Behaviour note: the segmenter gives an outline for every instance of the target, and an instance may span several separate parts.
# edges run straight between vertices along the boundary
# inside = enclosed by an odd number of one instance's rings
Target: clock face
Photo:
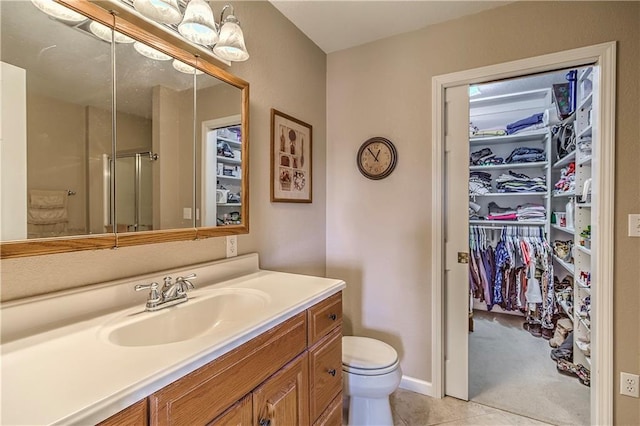
[[[396,164],[397,158],[397,153],[394,145],[389,140],[379,137],[367,140],[360,148],[357,157],[357,164],[362,174],[366,177],[372,179],[381,179],[387,177],[393,170]]]

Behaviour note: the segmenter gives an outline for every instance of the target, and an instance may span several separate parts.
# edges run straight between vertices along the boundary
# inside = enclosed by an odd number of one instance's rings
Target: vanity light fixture
[[[53,1],[54,0],[31,0],[34,5],[40,10],[50,16],[60,20],[77,23],[87,20],[87,17]]]
[[[221,15],[221,23],[220,38],[219,42],[215,45],[213,50],[216,55],[224,59],[231,61],[245,61],[250,57],[245,45],[243,33],[239,21],[234,15],[234,10],[232,6],[226,5],[223,9]],[[224,13],[227,8],[231,8],[231,13],[223,20]]]
[[[176,59],[175,58],[172,64],[174,68],[175,69],[180,72],[187,74],[194,74],[194,70],[196,75],[200,75],[204,73],[203,72],[183,62]]]
[[[112,40],[112,29],[96,21],[92,21],[89,26],[90,31],[96,36],[105,41],[110,43]],[[117,43],[132,43],[136,40],[116,31],[113,34],[113,40]]]
[[[158,50],[143,43],[136,41],[133,45],[134,49],[139,53],[144,56],[152,60],[165,61],[172,59],[172,57]]]
[[[182,15],[178,5],[178,0],[133,0],[133,7],[144,16],[157,22],[165,24],[177,24],[181,21]]]
[[[213,45],[218,42],[219,37],[216,24],[214,20],[212,9],[206,3],[204,0],[190,0],[186,8],[184,18],[178,27],[178,31],[182,36],[188,40],[201,45]]]
[[[249,57],[240,23],[234,14],[234,8],[228,4],[223,7],[218,24],[215,20],[213,10],[208,0],[120,0],[125,4],[132,7],[145,17],[158,23],[165,24],[171,31],[176,31],[186,40],[192,43],[197,44],[211,51],[218,57],[224,60],[233,62],[246,61]],[[180,11],[184,9],[184,17]],[[228,16],[224,16],[228,10]]]

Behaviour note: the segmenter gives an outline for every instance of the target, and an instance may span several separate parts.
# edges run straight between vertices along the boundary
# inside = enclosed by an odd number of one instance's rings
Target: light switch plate
[[[640,214],[629,214],[628,217],[628,222],[629,220],[628,226],[629,230],[628,231],[628,236],[633,237],[640,237]]]

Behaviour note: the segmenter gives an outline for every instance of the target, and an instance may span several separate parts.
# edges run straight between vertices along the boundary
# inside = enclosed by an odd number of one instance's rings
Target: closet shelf
[[[222,179],[236,180],[240,180],[243,178],[239,177],[224,175],[216,175],[217,178]]]
[[[552,229],[553,228],[569,234],[573,235],[575,234],[575,230],[574,228],[562,227],[556,224],[551,224]]]
[[[592,160],[592,156],[590,155],[587,156],[581,159],[576,163],[579,165],[590,165]]]
[[[492,197],[513,196],[532,196],[534,195],[544,197],[546,194],[546,192],[515,192],[511,193],[497,193],[475,194],[469,194],[470,197]]]
[[[241,164],[241,160],[229,157],[219,156],[216,157],[219,163],[220,162],[230,164],[237,164],[237,165]]]
[[[219,137],[216,137],[217,140],[226,142],[238,145],[241,145],[241,143],[240,141],[227,138],[221,137],[217,136]]]
[[[557,256],[554,254],[552,258],[566,270],[572,274],[570,275],[574,275],[575,268],[574,265],[567,262],[561,259]]]
[[[569,164],[570,162],[575,161],[576,155],[576,151],[574,150],[551,166],[553,167],[551,168],[559,168]]]
[[[545,222],[537,221],[509,221],[487,220],[469,220],[469,224],[476,225],[490,225],[493,227],[514,226],[545,226]]]
[[[578,110],[589,108],[591,107],[593,99],[593,93],[589,93],[588,96],[587,96],[583,99],[578,107]]]
[[[547,168],[547,162],[531,162],[529,163],[511,163],[507,164],[489,165],[471,166],[468,168],[472,171],[485,170],[514,169],[535,168]]]
[[[586,329],[590,331],[590,324],[585,321],[585,319],[579,316],[578,317],[578,318],[580,322]]]
[[[566,192],[560,193],[556,193],[552,194],[552,197],[556,198],[565,197],[574,197],[576,193],[568,191]]]
[[[584,290],[588,293],[591,294],[591,287],[586,285],[582,280],[576,278],[575,281],[579,287],[580,288]]]
[[[585,136],[593,134],[592,133],[592,125],[590,125],[586,127],[578,133],[577,138],[579,139]]]
[[[578,81],[581,82],[588,78],[591,74],[593,70],[593,67],[589,66],[583,70],[578,78]]]
[[[584,208],[591,209],[591,203],[576,203],[576,207],[580,208]]]
[[[545,128],[525,133],[516,134],[501,136],[490,136],[470,137],[469,141],[472,146],[483,145],[490,145],[511,143],[518,142],[538,142],[543,143],[550,132]]]
[[[227,207],[237,207],[241,206],[241,203],[218,203],[217,205],[218,207],[222,206]]]
[[[586,254],[591,255],[591,250],[583,246],[579,245],[575,245],[576,248],[580,251]]]

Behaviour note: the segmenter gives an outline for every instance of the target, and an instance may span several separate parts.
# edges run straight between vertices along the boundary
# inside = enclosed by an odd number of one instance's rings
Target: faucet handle
[[[195,288],[195,285],[189,280],[197,278],[197,274],[196,276],[195,272],[184,277],[180,276],[176,278],[176,283],[181,283],[184,285],[180,287],[186,289],[191,289]]]
[[[156,301],[160,300],[160,295],[158,289],[159,286],[157,282],[153,282],[149,284],[139,284],[134,287],[135,291],[139,291],[149,289],[150,291],[148,300],[151,301]]]

